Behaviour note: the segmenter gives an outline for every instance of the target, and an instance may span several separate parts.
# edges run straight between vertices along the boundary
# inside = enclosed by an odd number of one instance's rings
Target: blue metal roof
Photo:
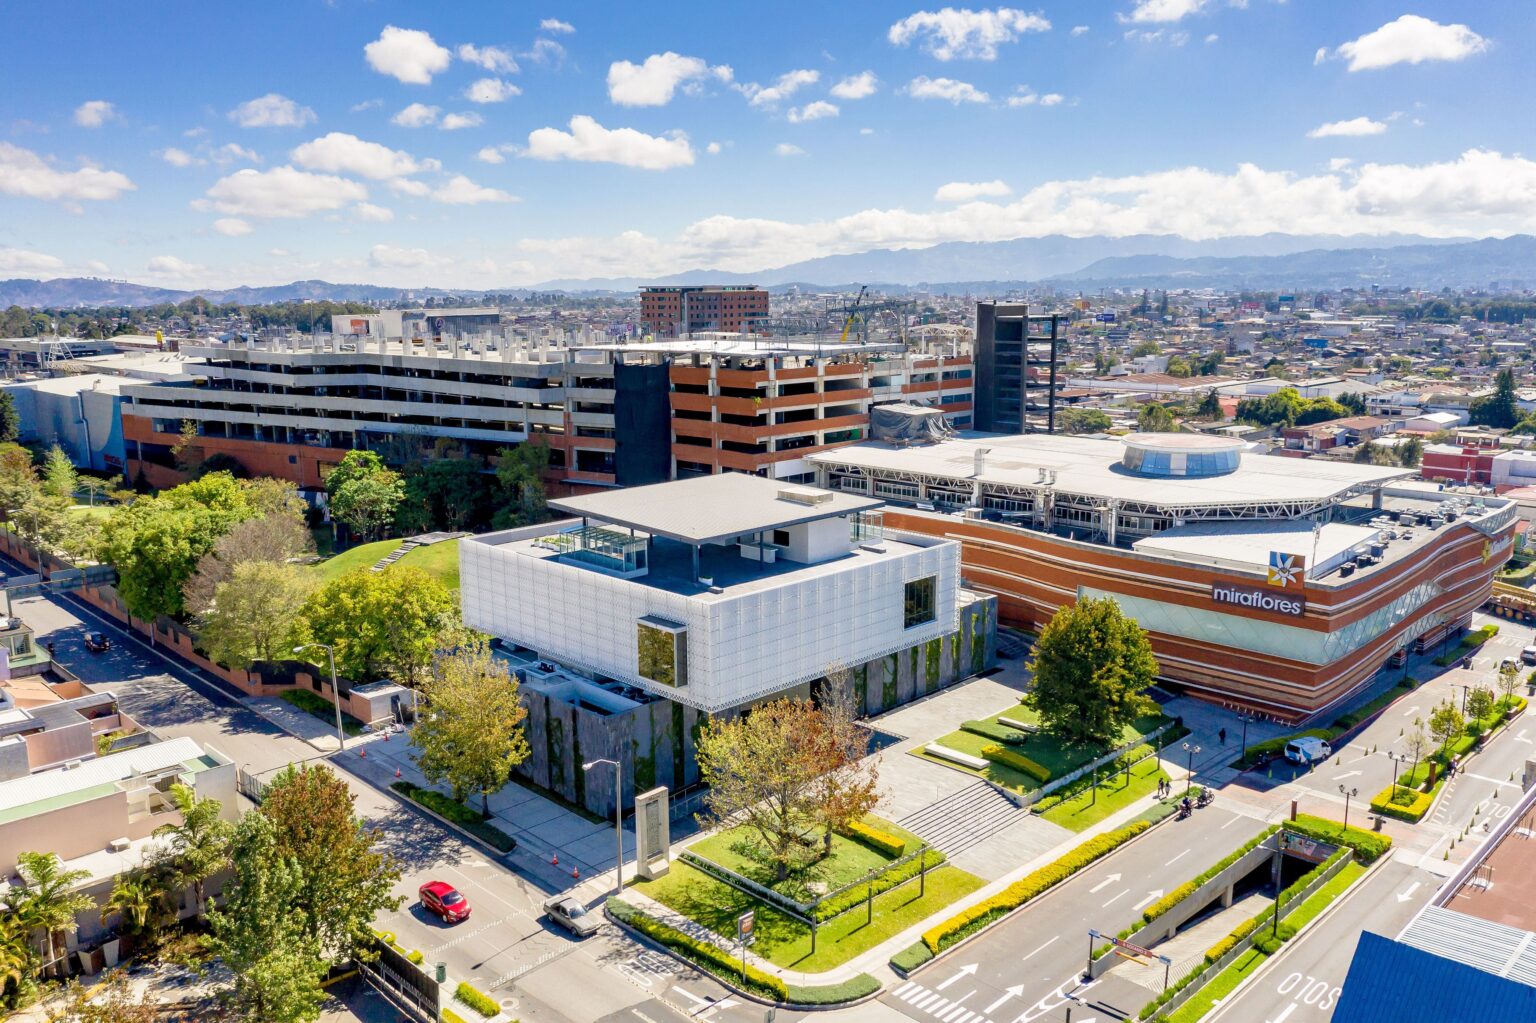
[[[1335,1023],[1536,1023],[1536,989],[1366,931],[1362,934],[1331,1021]]]

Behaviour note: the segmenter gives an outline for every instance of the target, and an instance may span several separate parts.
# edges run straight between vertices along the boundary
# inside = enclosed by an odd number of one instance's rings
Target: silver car
[[[574,898],[566,896],[549,900],[544,905],[545,912],[551,921],[566,929],[577,938],[585,938],[595,933],[600,927],[600,919]]]

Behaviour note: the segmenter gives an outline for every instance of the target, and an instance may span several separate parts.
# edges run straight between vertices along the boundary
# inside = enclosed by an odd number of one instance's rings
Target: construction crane
[[[850,309],[842,330],[839,343],[841,344],[846,343],[849,333],[863,299],[868,289],[866,285],[861,287],[854,304]]]

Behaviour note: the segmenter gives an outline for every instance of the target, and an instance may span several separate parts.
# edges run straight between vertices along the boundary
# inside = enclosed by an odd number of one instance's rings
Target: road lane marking
[[[1282,1023],[1296,1010],[1296,1005],[1293,1001],[1285,1007],[1277,1017],[1267,1023]]]
[[[1038,953],[1042,951],[1058,940],[1058,937],[1052,937],[1052,938],[1034,950],[1022,957],[1021,962],[1027,960]]]
[[[1228,827],[1244,818],[1238,816],[1234,816],[1219,827],[1219,830],[1224,830]]]
[[[1102,903],[1102,908],[1106,908],[1120,897],[1129,893],[1129,889],[1125,889],[1117,893],[1103,904]]]
[[[1121,880],[1123,875],[1117,873],[1106,876],[1100,883],[1089,889],[1089,894],[1095,894],[1108,886]]]
[[[1166,861],[1165,866],[1170,866],[1189,853],[1190,849],[1186,849],[1178,854],[1168,861]]]

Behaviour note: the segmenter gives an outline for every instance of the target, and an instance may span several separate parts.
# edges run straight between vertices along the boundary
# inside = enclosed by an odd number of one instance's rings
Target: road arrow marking
[[[1400,903],[1409,901],[1420,886],[1420,882],[1415,881],[1406,889],[1397,895],[1397,899]]]
[[[978,964],[972,963],[958,969],[954,975],[944,982],[936,986],[934,990],[939,991],[943,991],[962,977],[976,974],[978,970]]]
[[[1333,780],[1340,781],[1363,774],[1363,772],[1359,770],[1355,770],[1353,771],[1345,772],[1338,775],[1334,776]]]
[[[1021,997],[1024,990],[1022,984],[1005,989],[1004,994],[983,1010],[983,1015],[989,1015],[995,1010],[1012,998]]]
[[[1133,910],[1138,909],[1162,897],[1166,892],[1161,889],[1149,891],[1147,897],[1132,906]]]
[[[1526,737],[1525,729],[1523,730],[1514,737],[1514,741],[1521,742],[1528,744],[1532,744],[1532,740]]]
[[[1089,890],[1090,894],[1094,894],[1113,883],[1119,882],[1123,876],[1119,872],[1108,876],[1098,884]]]
[[[1412,715],[1417,713],[1421,709],[1419,705],[1414,705],[1407,708],[1403,711],[1404,716]]]

